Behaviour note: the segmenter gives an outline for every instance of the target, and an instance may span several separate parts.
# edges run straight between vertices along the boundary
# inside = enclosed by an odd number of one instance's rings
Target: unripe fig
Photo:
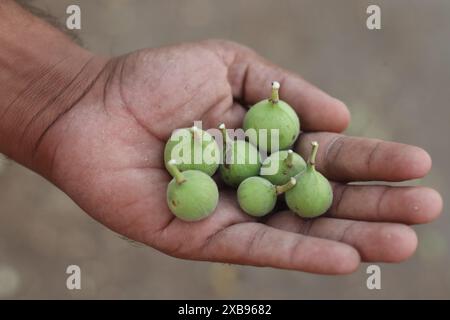
[[[194,170],[199,170],[211,176],[215,173],[219,165],[220,159],[220,152],[217,143],[210,134],[194,126],[193,127],[175,130],[166,144],[164,152],[164,160],[167,171],[168,167],[167,162],[172,159],[176,160],[179,171]]]
[[[249,135],[249,139],[253,144],[257,145],[260,150],[265,150],[269,152],[287,149],[295,142],[300,132],[300,122],[296,113],[290,105],[279,99],[278,90],[279,92],[280,85],[277,81],[272,82],[272,95],[270,99],[266,99],[259,102],[252,106],[246,114],[243,125],[244,130],[252,129],[256,130],[257,136]],[[271,129],[278,129],[278,148],[272,145],[272,134]],[[261,129],[267,130],[265,134]],[[276,142],[276,136],[274,138]]]
[[[302,171],[306,168],[306,163],[302,157],[298,154],[290,150],[284,150],[273,153],[267,158],[263,161],[262,166],[260,171],[260,175],[271,182],[273,184],[277,185],[281,185],[287,183],[291,177],[293,177]],[[272,171],[277,170],[274,172]]]
[[[319,216],[326,212],[331,206],[333,199],[333,195],[332,188],[328,180],[320,173],[315,168],[315,162],[318,146],[319,146],[317,142],[312,142],[312,149],[310,157],[309,157],[306,169],[296,176],[297,183],[296,186],[285,193],[285,199],[289,208],[301,217],[307,218],[311,218]]]
[[[221,124],[219,127],[221,130],[224,144],[223,149],[224,155],[223,164],[221,164],[219,170],[222,180],[228,185],[234,187],[238,187],[240,183],[248,177],[257,176],[259,173],[261,165],[260,155],[256,147],[244,140],[231,140],[226,131],[225,125]]]
[[[237,192],[238,201],[241,209],[251,216],[260,217],[270,213],[276,205],[277,196],[285,192],[294,186],[295,186],[296,182],[295,178],[291,178],[286,184],[279,186],[275,186],[269,181],[261,177],[249,177],[242,182],[239,186]]]
[[[219,196],[217,185],[211,177],[203,172],[195,170],[188,170],[181,173],[177,167],[175,159],[167,162],[168,171],[174,177],[169,183],[167,189],[167,204],[172,213],[180,219],[187,221],[197,221],[205,218],[212,214],[216,207],[218,202]]]

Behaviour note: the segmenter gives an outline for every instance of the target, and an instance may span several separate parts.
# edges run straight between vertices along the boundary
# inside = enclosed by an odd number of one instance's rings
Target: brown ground
[[[193,0],[187,1],[76,0],[82,7],[82,38],[86,46],[94,51],[109,54],[120,54],[140,47],[154,47],[176,42],[220,37],[238,41],[254,48],[262,54],[280,64],[300,73],[306,78],[347,103],[352,110],[353,123],[348,133],[389,139],[420,145],[432,154],[434,165],[432,173],[424,181],[414,182],[433,186],[442,192],[445,203],[450,200],[449,164],[450,76],[450,1],[433,0],[362,1],[304,0],[262,1],[258,0],[232,1]],[[365,264],[354,275],[341,277],[316,276],[298,272],[185,261],[168,257],[150,248],[132,246],[84,214],[68,197],[38,176],[15,164],[6,164],[0,177],[0,298],[292,298],[450,298],[449,217],[444,214],[438,222],[417,228],[420,244],[417,254],[408,262],[397,265],[382,264],[382,291],[366,290]],[[383,30],[369,32],[365,27],[365,10],[370,2],[381,5]],[[65,268],[70,264],[79,264],[83,273],[82,291],[72,292],[65,288]],[[65,7],[74,1],[39,0],[33,3],[65,21]]]

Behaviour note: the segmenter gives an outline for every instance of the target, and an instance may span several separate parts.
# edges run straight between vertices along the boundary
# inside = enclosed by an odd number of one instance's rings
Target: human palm
[[[403,260],[414,252],[417,240],[414,232],[406,224],[427,222],[437,217],[442,207],[440,196],[434,190],[422,187],[356,186],[346,182],[375,180],[398,181],[422,177],[430,170],[431,160],[424,151],[416,147],[367,139],[346,137],[332,132],[340,132],[348,125],[349,115],[344,105],[307,83],[299,77],[267,62],[248,49],[232,43],[217,40],[141,51],[109,60],[89,90],[76,105],[51,127],[39,148],[47,153],[48,163],[40,172],[63,190],[82,208],[94,218],[114,231],[171,255],[183,258],[286,268],[318,273],[346,273],[354,271],[361,260],[394,262]],[[334,182],[334,203],[326,216],[312,220],[304,220],[287,211],[275,213],[261,222],[249,217],[239,209],[234,190],[222,188],[217,209],[209,218],[198,222],[185,222],[175,218],[166,205],[166,185],[171,178],[163,167],[163,146],[174,129],[191,126],[194,120],[201,120],[205,130],[223,122],[230,128],[241,126],[246,106],[267,97],[272,79],[282,83],[280,95],[298,111],[303,130],[296,149],[304,156],[308,154],[310,141],[317,140],[321,145],[317,160],[317,169]]]

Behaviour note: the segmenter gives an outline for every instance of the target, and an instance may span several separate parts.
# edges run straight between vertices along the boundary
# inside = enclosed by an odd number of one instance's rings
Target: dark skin
[[[227,41],[205,41],[155,49],[142,50],[113,59],[86,54],[87,61],[96,61],[95,75],[87,77],[89,85],[48,124],[36,128],[44,128],[26,151],[3,148],[4,152],[44,176],[66,193],[88,214],[109,228],[129,238],[146,244],[163,252],[180,258],[265,266],[326,274],[339,274],[354,272],[361,261],[382,262],[399,262],[411,256],[417,247],[417,236],[408,225],[429,222],[437,218],[442,208],[442,201],[437,191],[424,187],[395,187],[371,185],[359,186],[345,184],[354,181],[401,181],[423,177],[431,169],[431,159],[425,151],[417,147],[378,140],[350,137],[338,134],[348,126],[350,117],[345,105],[316,88],[298,76],[272,64],[246,47]],[[297,111],[304,131],[297,143],[296,150],[307,159],[311,141],[318,141],[320,145],[316,168],[334,183],[334,203],[325,216],[314,220],[301,219],[290,212],[279,212],[262,221],[255,220],[239,210],[234,189],[221,189],[219,205],[211,217],[196,223],[183,222],[172,215],[166,204],[166,187],[171,178],[163,167],[163,148],[172,131],[177,128],[191,126],[194,120],[202,120],[204,130],[223,122],[230,128],[240,127],[247,106],[268,97],[272,79],[281,82],[280,96]]]

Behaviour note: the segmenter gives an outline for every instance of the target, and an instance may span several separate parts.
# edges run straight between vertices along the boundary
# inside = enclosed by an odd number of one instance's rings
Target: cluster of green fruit
[[[215,181],[211,178],[218,169],[222,180],[228,185],[237,188],[237,197],[241,209],[251,216],[260,217],[269,213],[274,209],[279,195],[284,194],[287,206],[301,217],[310,218],[316,217],[326,212],[331,205],[333,197],[332,189],[327,179],[315,169],[315,160],[319,144],[313,141],[310,157],[306,163],[301,156],[289,149],[294,144],[300,133],[300,121],[295,111],[285,102],[279,99],[279,82],[272,82],[272,97],[259,102],[250,108],[245,117],[243,126],[246,131],[253,129],[257,134],[248,136],[248,141],[241,139],[231,139],[224,124],[219,125],[222,137],[222,152],[213,137],[207,132],[195,127],[176,130],[176,134],[181,140],[174,137],[175,131],[165,146],[164,159],[167,170],[173,177],[167,188],[167,203],[173,214],[184,221],[198,221],[213,213],[219,200],[219,192]],[[273,132],[277,132],[278,150],[271,145]],[[267,158],[261,161],[261,153],[257,150],[273,151]],[[183,150],[189,150],[188,160],[183,159]],[[269,168],[275,168],[269,175],[267,172]],[[199,158],[195,150],[202,151]],[[268,139],[260,139],[265,135]]]

